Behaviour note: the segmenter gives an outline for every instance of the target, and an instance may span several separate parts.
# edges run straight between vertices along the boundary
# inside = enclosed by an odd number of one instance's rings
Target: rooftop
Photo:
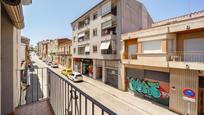
[[[201,11],[190,13],[185,15],[172,18],[168,19],[153,23],[152,26],[153,27],[155,27],[165,25],[171,24],[179,22],[193,19],[197,18],[204,17],[204,10],[202,11]]]

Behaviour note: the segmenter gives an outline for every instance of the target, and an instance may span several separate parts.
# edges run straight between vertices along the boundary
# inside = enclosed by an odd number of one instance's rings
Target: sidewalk
[[[118,100],[123,101],[121,102],[125,103],[130,106],[134,109],[136,108],[153,115],[158,115],[162,113],[162,115],[177,115],[177,114],[165,108],[159,106],[151,102],[141,98],[135,96],[129,92],[124,92],[107,85],[101,82],[88,77],[84,77],[84,80],[89,83],[96,87],[97,87],[104,90],[105,91],[110,94],[113,95],[113,96],[118,98]]]

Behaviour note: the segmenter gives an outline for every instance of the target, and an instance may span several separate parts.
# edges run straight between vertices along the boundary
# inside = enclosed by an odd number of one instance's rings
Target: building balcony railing
[[[200,63],[204,63],[204,52],[194,51],[189,52],[185,51],[174,51],[176,52],[171,52],[164,54],[166,53],[162,54],[160,53],[156,54],[158,53],[151,54],[152,56],[150,57],[154,57],[154,54],[156,58],[160,57],[157,55],[161,55],[161,57],[167,56],[165,57],[167,57],[167,61],[170,62],[189,62]],[[150,54],[133,54],[123,53],[123,57],[121,58],[131,60],[135,60],[139,57],[137,56],[143,55],[141,56],[145,57],[145,55],[149,55],[147,56],[148,58]]]
[[[183,51],[175,51],[177,52],[172,52],[168,53],[168,61],[181,62],[193,62],[200,63],[204,63],[204,52],[194,51],[189,52]]]
[[[58,52],[57,55],[66,55],[67,56],[72,54],[69,52],[65,52],[61,51],[63,52]]]
[[[124,53],[123,55],[123,59],[125,59],[136,60],[138,55],[136,54],[132,54]]]
[[[62,77],[57,73],[48,68],[35,68],[28,70],[18,70],[17,72],[20,76],[21,80],[21,84],[19,89],[21,89],[20,94],[19,106],[24,107],[28,104],[30,103],[39,102],[43,100],[43,99],[47,99],[47,100],[50,105],[50,107],[53,111],[53,115],[83,115],[81,114],[90,115],[105,115],[103,114],[110,115],[117,115],[117,114],[87,94],[66,79],[66,78]],[[23,84],[27,85],[25,84],[29,83],[30,85],[27,89],[23,89]]]

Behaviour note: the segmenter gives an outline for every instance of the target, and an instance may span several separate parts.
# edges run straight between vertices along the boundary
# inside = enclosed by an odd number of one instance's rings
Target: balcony
[[[71,56],[71,53],[68,51],[60,51],[62,52],[58,52],[57,55],[62,56]]]
[[[196,51],[186,52],[188,51],[175,51],[177,52],[172,52],[168,54],[169,67],[174,68],[180,68],[193,69],[198,70],[196,69],[203,70],[204,70],[204,52]]]
[[[30,78],[31,82],[30,86],[26,88],[25,87],[23,88],[24,85],[26,81],[21,80],[21,90],[19,102],[19,107],[16,108],[15,114],[18,115],[26,114],[39,115],[79,115],[83,114],[88,115],[102,115],[106,114],[111,115],[117,115],[116,113],[109,109],[93,98],[81,90],[76,86],[70,82],[65,78],[62,77],[57,73],[48,68],[34,68],[30,74]],[[25,77],[28,78],[28,76],[23,76],[26,75],[28,74],[23,74],[21,73],[28,72],[28,70],[18,70],[17,73],[21,74],[21,78]]]
[[[78,30],[79,30],[85,27],[90,24],[90,18],[89,17],[87,18],[82,21],[78,23]]]

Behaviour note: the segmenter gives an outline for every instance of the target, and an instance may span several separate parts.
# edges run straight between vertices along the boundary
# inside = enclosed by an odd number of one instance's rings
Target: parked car
[[[45,63],[49,66],[53,65],[52,64],[52,61],[48,61]]]
[[[61,73],[66,76],[67,76],[72,73],[72,69],[68,68],[66,68],[62,70]]]
[[[53,68],[58,68],[58,64],[54,62],[51,64],[52,69]]]
[[[75,72],[73,73],[68,75],[68,78],[73,81],[76,82],[83,81],[83,75],[82,77],[81,73]]]

